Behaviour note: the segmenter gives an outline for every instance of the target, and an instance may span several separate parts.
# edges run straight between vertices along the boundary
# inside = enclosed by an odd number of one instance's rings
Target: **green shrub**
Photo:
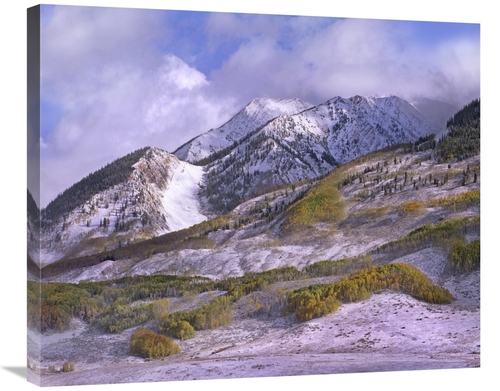
[[[371,257],[369,254],[355,257],[338,260],[329,260],[321,261],[308,265],[302,270],[306,277],[317,277],[339,275],[351,272],[357,269],[367,268],[372,266]]]
[[[475,189],[477,190],[472,190],[463,192],[459,194],[438,198],[432,199],[428,201],[428,205],[432,207],[460,207],[464,208],[480,204],[480,189]]]
[[[339,300],[333,295],[324,295],[318,290],[312,289],[314,290],[304,290],[290,296],[289,304],[289,308],[293,308],[297,321],[304,321],[323,316],[327,314],[335,312],[341,304]]]
[[[175,354],[180,353],[181,351],[180,347],[171,339],[159,334],[157,334],[146,328],[141,327],[131,336],[130,343],[130,354],[150,359],[169,356]]]
[[[371,252],[373,254],[385,254],[386,261],[427,248],[434,247],[438,247],[448,249],[451,243],[458,239],[463,239],[463,234],[478,233],[480,228],[480,216],[475,216],[471,218],[457,218],[444,221],[436,225],[432,224],[425,224],[399,239],[384,244]]]
[[[154,304],[144,304],[135,306],[123,305],[119,298],[116,302],[106,307],[96,319],[91,323],[107,333],[119,333],[126,329],[143,324],[155,318],[155,308]]]
[[[170,336],[183,340],[189,339],[195,337],[195,330],[190,323],[184,320],[178,321],[173,321],[163,326],[159,331],[164,333]]]
[[[51,283],[43,284],[39,284],[28,280],[27,293],[28,327],[43,332],[51,329],[59,331],[63,331],[68,329],[72,317],[78,317],[85,321],[90,320],[98,314],[100,310],[100,305],[95,299],[91,298],[91,294],[76,284]]]
[[[177,322],[184,321],[188,323],[196,330],[200,330],[213,329],[226,326],[232,321],[233,317],[231,308],[232,300],[229,296],[225,295],[217,298],[204,306],[191,310],[183,311],[179,311],[169,314],[164,314],[160,319],[158,329],[160,333],[169,334],[169,331],[173,322]]]
[[[480,240],[476,240],[466,245],[463,241],[457,240],[453,244],[449,254],[449,259],[450,259],[453,271],[457,273],[464,273],[479,269],[480,267]]]

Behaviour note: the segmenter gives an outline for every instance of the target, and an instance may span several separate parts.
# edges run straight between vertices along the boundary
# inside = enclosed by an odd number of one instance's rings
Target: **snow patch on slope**
[[[179,161],[179,165],[175,168],[167,190],[163,194],[161,200],[164,209],[167,215],[168,229],[163,232],[177,231],[207,220],[207,217],[201,213],[197,195],[203,176],[203,168],[185,162]]]

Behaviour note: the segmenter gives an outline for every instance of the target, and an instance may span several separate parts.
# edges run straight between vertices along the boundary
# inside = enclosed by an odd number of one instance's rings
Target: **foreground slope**
[[[180,342],[183,352],[179,355],[149,362],[127,355],[129,332],[116,336],[92,336],[77,329],[71,331],[79,335],[70,342],[63,345],[55,338],[46,344],[48,362],[56,364],[68,357],[75,357],[83,345],[101,359],[94,361],[90,357],[81,357],[76,363],[76,371],[64,374],[48,374],[44,376],[44,385],[48,386],[156,381],[169,381],[325,374],[465,368],[480,367],[479,284],[466,282],[461,284],[461,290],[467,297],[467,306],[462,305],[462,295],[454,304],[443,306],[425,304],[402,294],[387,292],[375,295],[365,301],[344,306],[334,314],[296,325],[288,318],[236,318],[230,326],[219,329],[200,332],[195,338]]]

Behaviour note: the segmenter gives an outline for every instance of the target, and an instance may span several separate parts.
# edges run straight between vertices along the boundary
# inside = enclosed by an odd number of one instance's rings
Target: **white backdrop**
[[[368,18],[481,23],[481,45],[482,167],[482,249],[481,368],[477,369],[310,376],[283,378],[267,378],[166,383],[86,386],[78,386],[78,390],[134,390],[139,386],[143,390],[162,390],[168,387],[180,387],[184,390],[230,390],[238,387],[268,389],[277,388],[293,390],[327,387],[333,389],[405,390],[422,389],[466,389],[489,390],[499,382],[494,376],[497,362],[498,342],[494,335],[497,307],[494,274],[498,273],[497,258],[493,255],[495,207],[493,203],[495,184],[490,181],[495,178],[494,168],[499,166],[494,161],[498,127],[491,121],[497,110],[498,100],[494,99],[499,90],[497,73],[499,68],[497,39],[500,35],[493,1],[487,0],[471,1],[423,0],[412,2],[389,0],[358,0],[328,2],[323,0],[276,2],[257,0],[242,2],[187,0],[153,1],[145,0],[93,1],[51,1],[52,4],[218,11]],[[1,298],[0,383],[3,389],[23,390],[36,388],[20,375],[26,364],[26,263],[25,259],[26,225],[26,9],[39,3],[19,0],[15,2],[1,2],[1,57],[0,110],[1,126],[0,141],[1,153],[0,180],[2,184],[0,194],[0,240],[2,251],[1,262],[3,269],[0,275]]]

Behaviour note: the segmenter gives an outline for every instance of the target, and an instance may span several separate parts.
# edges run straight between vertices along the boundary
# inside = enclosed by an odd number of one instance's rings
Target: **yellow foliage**
[[[432,284],[424,274],[412,266],[400,263],[396,263],[353,272],[347,277],[334,283],[313,285],[290,292],[288,296],[287,311],[295,313],[297,321],[306,321],[336,311],[340,303],[347,303],[367,299],[371,293],[387,289],[404,292],[418,299],[433,303],[445,304],[455,300],[450,292]]]
[[[154,358],[163,357],[179,353],[181,352],[180,347],[171,339],[159,334],[157,334],[150,330],[143,327],[141,327],[131,336],[130,345],[130,354],[139,356],[150,359]]]
[[[335,222],[345,218],[344,207],[344,202],[342,201],[340,193],[337,188],[337,180],[336,176],[328,176],[310,189],[305,197],[291,208],[288,213],[288,226],[306,226],[321,222]]]
[[[468,205],[476,203],[479,204],[480,200],[480,190],[479,189],[473,190],[463,192],[457,195],[447,196],[448,197],[435,198],[428,201],[428,205],[432,207],[449,206]]]
[[[408,215],[412,215],[420,213],[425,207],[426,206],[423,202],[417,201],[409,201],[401,204],[398,208],[398,212],[402,215],[406,216]]]
[[[75,366],[73,362],[69,362],[67,361],[63,363],[62,372],[71,372],[75,370]]]

